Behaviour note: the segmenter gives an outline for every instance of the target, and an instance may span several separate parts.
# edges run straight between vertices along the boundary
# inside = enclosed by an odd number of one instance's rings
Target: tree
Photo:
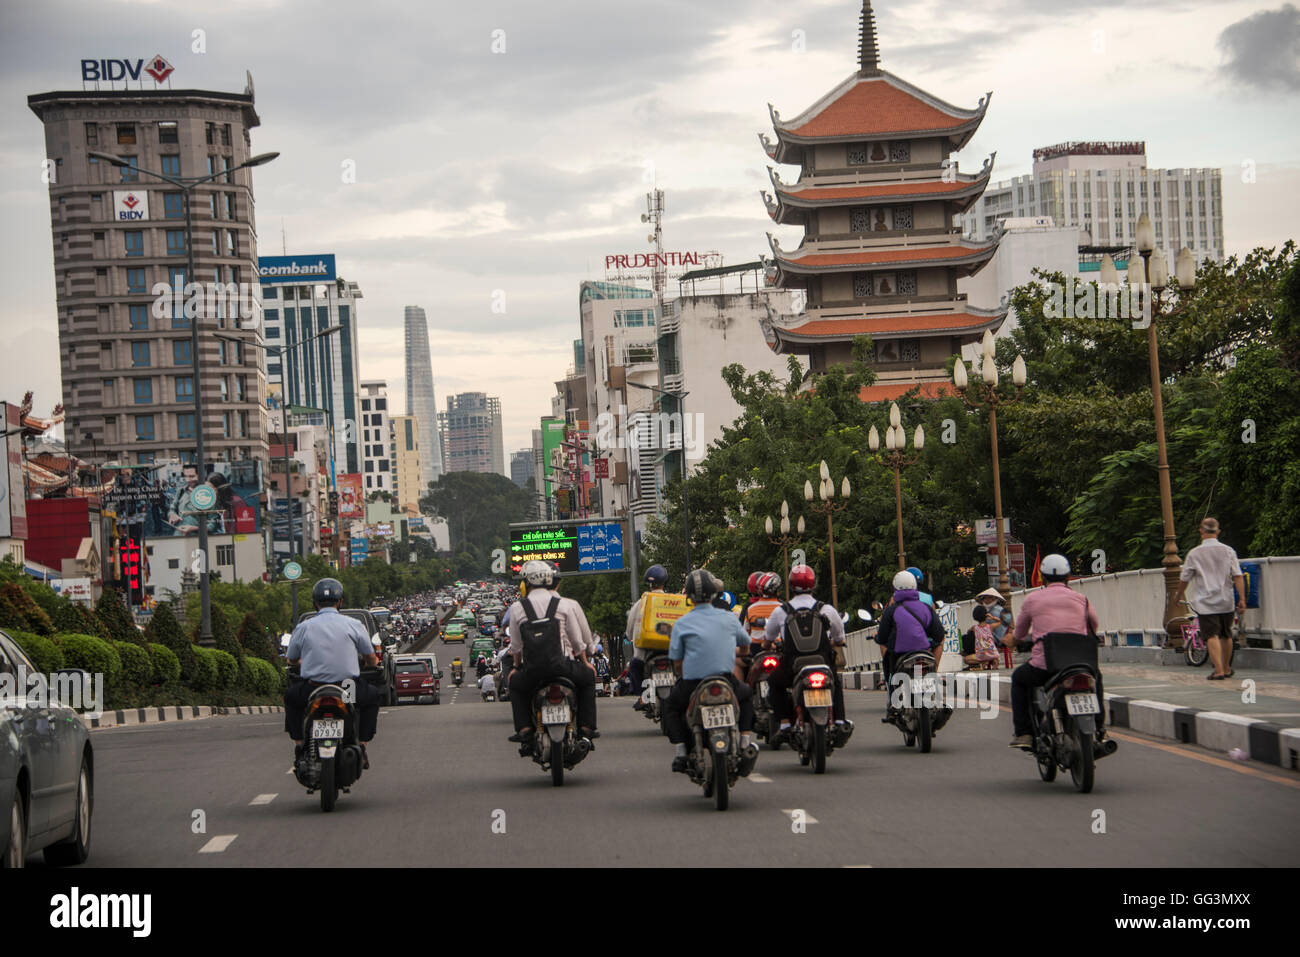
[[[95,607],[95,613],[114,640],[143,645],[144,640],[140,631],[135,625],[124,603],[121,593],[113,588],[105,588]]]
[[[180,664],[182,681],[188,681],[194,672],[195,660],[193,645],[185,635],[170,606],[164,603],[159,603],[145,632],[146,642],[164,645],[175,654]]]
[[[420,501],[421,511],[448,521],[451,534],[451,551],[461,552],[471,548],[487,555],[493,548],[509,546],[509,523],[525,521],[529,513],[530,503],[528,493],[503,476],[493,473],[445,472]],[[486,568],[476,574],[486,574]]]
[[[269,638],[265,629],[258,620],[254,612],[249,611],[244,616],[238,629],[237,636],[239,644],[247,655],[265,660],[274,664],[279,660],[274,646]]]

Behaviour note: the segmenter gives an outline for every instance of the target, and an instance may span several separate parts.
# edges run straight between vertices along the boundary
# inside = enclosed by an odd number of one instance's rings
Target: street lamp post
[[[282,446],[285,481],[285,495],[287,530],[290,553],[292,557],[294,540],[293,529],[293,498],[291,487],[288,427],[288,399],[284,365],[284,357],[286,352],[319,338],[334,334],[342,330],[342,325],[335,325],[287,346],[280,346],[261,344],[255,342],[247,343],[280,359],[279,376],[281,390]],[[296,624],[298,616],[298,582],[295,578],[291,583],[291,620]],[[305,513],[299,522],[298,550],[300,555],[305,553]],[[214,337],[238,343],[245,341],[235,337],[216,333]],[[275,570],[277,581],[280,576],[281,570],[277,563]]]
[[[186,284],[196,282],[191,210],[193,190],[198,186],[243,169],[262,165],[275,159],[279,154],[274,152],[257,155],[230,169],[200,177],[172,176],[134,166],[122,157],[98,151],[90,151],[88,155],[117,167],[134,169],[137,173],[145,173],[176,186],[183,192],[187,261]],[[201,480],[207,480],[204,474],[205,456],[200,348],[197,310],[191,321],[191,346],[194,375],[194,401],[196,425],[196,464]],[[201,559],[199,578],[201,614],[199,644],[204,647],[216,647],[212,634],[208,561],[207,522],[202,518],[198,524],[198,543]],[[183,288],[178,295],[184,296]]]
[[[781,516],[779,522],[780,536],[774,536],[774,525],[770,516],[765,519],[765,530],[770,542],[774,545],[779,545],[782,549],[783,557],[785,598],[789,600],[789,576],[790,566],[788,553],[789,545],[800,540],[805,533],[805,524],[803,516],[798,517],[795,536],[790,534],[791,530],[788,501],[783,500],[781,507]]]
[[[1162,623],[1175,648],[1181,644],[1181,632],[1177,629],[1171,629],[1169,623],[1177,614],[1175,599],[1178,590],[1181,567],[1174,520],[1170,474],[1167,452],[1158,351],[1157,322],[1162,312],[1163,294],[1168,285],[1168,263],[1163,253],[1155,255],[1155,239],[1153,225],[1148,215],[1144,212],[1137,223],[1136,246],[1142,258],[1141,265],[1134,259],[1130,260],[1128,278],[1131,290],[1136,284],[1146,284],[1151,299],[1152,313],[1147,329],[1147,343],[1158,457],[1158,473],[1164,538],[1162,564],[1165,582],[1165,609]],[[1195,287],[1195,258],[1189,248],[1183,246],[1177,257],[1175,275],[1180,293]]]
[[[840,494],[842,501],[838,503],[834,502],[836,491],[827,463],[823,460],[820,464],[820,484],[817,494],[821,504],[815,504],[811,481],[805,481],[804,496],[809,509],[826,515],[828,531],[828,545],[831,570],[832,605],[838,609],[838,599],[833,530],[833,513],[847,509],[851,488],[847,476],[842,479]]]
[[[1008,396],[998,392],[998,372],[995,360],[992,333],[986,330],[976,370],[983,381],[983,387],[973,396],[968,390],[969,386],[965,362],[958,355],[954,368],[954,384],[966,405],[971,408],[985,408],[989,410],[994,488],[995,523],[999,561],[998,590],[1007,604],[1010,600],[1009,564],[1003,521],[997,425],[997,408],[1017,401],[1028,377],[1023,357],[1017,356],[1013,364],[1013,382],[1016,391],[1014,395]]]
[[[906,436],[901,424],[899,409],[896,403],[890,403],[890,424],[886,432],[887,455],[875,455],[878,461],[893,468],[895,482],[896,504],[896,520],[898,532],[898,566],[901,571],[906,568],[901,505],[901,468],[915,464],[920,458],[920,452],[924,444],[924,433],[920,424],[916,427],[913,437],[913,446],[916,452],[910,456],[906,454]],[[874,453],[878,453],[880,442],[878,433],[873,423],[868,434],[869,449]]]

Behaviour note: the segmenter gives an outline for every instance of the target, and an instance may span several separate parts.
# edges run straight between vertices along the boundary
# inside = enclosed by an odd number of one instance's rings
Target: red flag
[[[1035,560],[1030,579],[1030,583],[1031,587],[1041,587],[1043,583],[1040,570],[1041,560],[1040,547],[1036,546]]]

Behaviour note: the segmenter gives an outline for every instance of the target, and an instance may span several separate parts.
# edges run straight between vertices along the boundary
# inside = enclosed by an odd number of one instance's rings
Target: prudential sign
[[[331,254],[302,256],[277,256],[259,257],[258,268],[260,282],[264,284],[292,284],[333,282],[336,278],[335,256]]]

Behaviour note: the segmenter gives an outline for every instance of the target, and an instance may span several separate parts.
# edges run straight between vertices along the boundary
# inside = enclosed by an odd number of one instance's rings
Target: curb
[[[193,720],[228,714],[258,714],[283,712],[283,706],[241,706],[226,708],[215,708],[208,706],[164,706],[103,712],[99,717],[80,715],[82,721],[89,730],[144,724],[162,723],[168,721]]]

